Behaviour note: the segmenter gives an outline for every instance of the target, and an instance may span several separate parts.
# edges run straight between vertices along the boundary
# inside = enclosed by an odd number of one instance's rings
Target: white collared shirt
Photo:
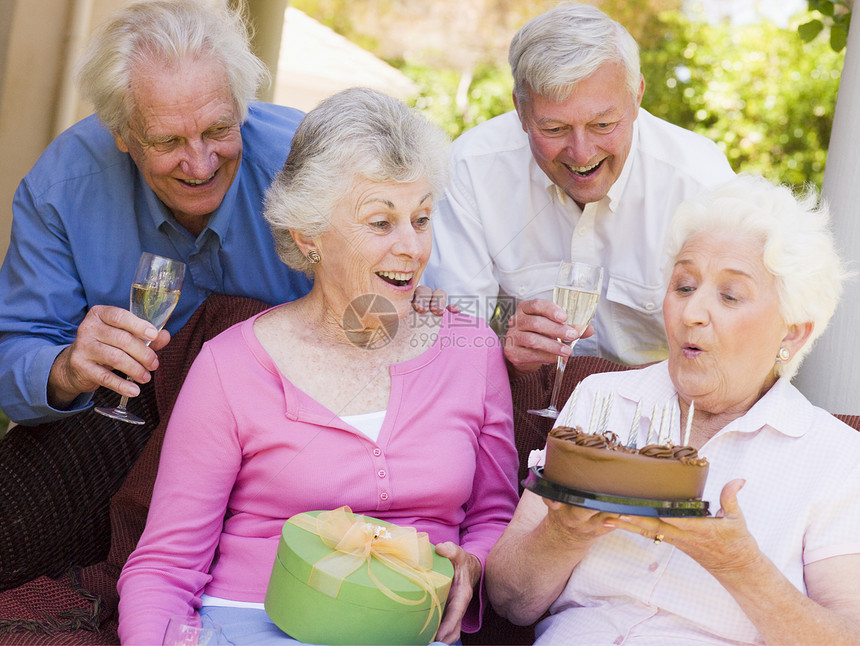
[[[709,501],[711,514],[718,512],[721,488],[736,477],[747,480],[737,497],[747,525],[761,549],[794,586],[804,593],[803,565],[834,556],[860,553],[860,434],[825,411],[812,405],[790,382],[781,378],[745,415],[729,423],[699,450],[710,464],[703,500]],[[618,530],[599,538],[574,570],[563,592],[550,608],[551,616],[538,625],[536,644],[615,644],[667,646],[695,644],[764,643],[760,634],[728,592],[710,574],[684,553],[666,542],[657,545],[649,538]],[[615,393],[608,426],[626,443],[638,401],[642,401],[637,445],[644,446],[654,405],[661,411],[667,401],[675,413],[669,439],[678,445],[684,424],[679,418],[676,395],[665,362],[641,370],[594,375],[583,381],[572,412],[566,407],[559,416],[560,424],[588,426],[595,395]]]
[[[632,147],[621,174],[604,199],[581,209],[543,173],[535,161],[515,111],[501,115],[464,133],[452,146],[451,182],[433,217],[434,249],[423,279],[428,286],[443,288],[462,311],[489,319],[498,301],[507,309],[503,321],[515,310],[515,301],[539,298],[551,300],[558,262],[573,259],[604,267],[604,282],[594,321],[595,335],[576,344],[575,353],[600,356],[631,365],[665,359],[667,351],[661,308],[664,293],[665,237],[677,204],[709,187],[721,184],[734,176],[727,160],[712,141],[659,119],[640,109],[634,128]]]

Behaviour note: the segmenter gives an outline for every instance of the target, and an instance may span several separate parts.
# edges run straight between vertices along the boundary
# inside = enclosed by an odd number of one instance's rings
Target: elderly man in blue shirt
[[[195,0],[155,1],[133,3],[113,16],[94,36],[79,66],[78,79],[83,96],[93,102],[96,114],[64,131],[47,149],[21,183],[14,198],[12,241],[0,273],[0,408],[13,420],[27,425],[52,420],[87,409],[93,391],[100,386],[134,397],[157,366],[156,354],[210,293],[244,295],[277,304],[307,293],[310,279],[286,267],[275,254],[269,228],[261,216],[263,194],[284,162],[301,111],[251,101],[268,75],[263,63],[251,53],[246,31],[239,15]],[[186,278],[177,308],[162,333],[128,311],[130,285],[137,259],[143,250],[185,261]],[[132,376],[129,382],[113,370]]]
[[[212,292],[246,296],[274,304],[290,301],[309,292],[310,278],[285,266],[275,252],[269,228],[261,214],[264,193],[287,156],[292,135],[304,114],[294,109],[253,102],[258,87],[269,78],[264,64],[251,53],[246,28],[238,13],[198,0],[154,0],[132,3],[112,16],[94,35],[80,63],[77,75],[82,94],[94,104],[95,114],[68,129],[49,146],[19,186],[14,199],[12,241],[0,273],[0,408],[17,423],[34,424],[55,420],[88,409],[93,390],[102,386],[133,398],[157,366],[156,353]],[[162,332],[128,312],[130,284],[140,252],[147,251],[184,261],[188,267],[178,305]],[[425,291],[415,310],[441,313],[444,294]],[[130,382],[114,371],[132,376]]]

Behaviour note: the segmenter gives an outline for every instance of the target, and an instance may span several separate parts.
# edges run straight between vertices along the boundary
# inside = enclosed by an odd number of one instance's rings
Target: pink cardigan
[[[481,320],[446,313],[436,343],[419,357],[390,367],[391,389],[388,410],[376,443],[298,389],[282,376],[253,333],[254,317],[229,329],[203,346],[185,381],[168,426],[146,528],[119,579],[120,605],[119,635],[123,643],[160,643],[169,615],[190,613],[203,593],[243,601],[262,602],[285,518],[304,511],[350,506],[353,511],[428,532],[431,542],[454,541],[483,561],[511,517],[517,502],[517,454],[514,446],[511,395],[500,342]],[[464,631],[478,630],[481,600],[464,617]]]

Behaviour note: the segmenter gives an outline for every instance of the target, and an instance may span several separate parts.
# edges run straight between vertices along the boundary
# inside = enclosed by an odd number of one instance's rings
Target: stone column
[[[247,5],[247,17],[254,29],[252,45],[254,52],[268,67],[271,75],[271,84],[266,88],[261,88],[259,95],[260,100],[269,102],[273,100],[284,21],[284,15],[288,4],[288,0],[248,0]]]

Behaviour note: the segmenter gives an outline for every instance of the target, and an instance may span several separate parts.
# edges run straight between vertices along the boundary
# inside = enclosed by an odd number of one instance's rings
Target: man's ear
[[[121,152],[125,153],[129,153],[129,148],[124,139],[117,133],[113,132],[113,136],[117,147]]]
[[[520,103],[516,94],[516,92],[512,92],[513,103],[521,124],[521,126],[524,132],[528,133],[528,129],[526,123],[525,116],[524,112],[525,106]]]
[[[640,84],[638,93],[637,98],[637,108],[641,106],[641,102],[643,98],[646,85],[646,83],[643,75],[640,72]]]

